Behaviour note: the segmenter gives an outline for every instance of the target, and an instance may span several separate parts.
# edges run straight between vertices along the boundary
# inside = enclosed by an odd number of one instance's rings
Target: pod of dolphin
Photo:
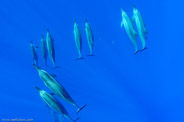
[[[82,50],[82,39],[80,29],[77,23],[76,24],[76,20],[75,19],[74,26],[74,32],[73,30],[76,45],[78,53],[79,53],[79,55],[77,59],[84,59],[82,56],[81,52]],[[85,26],[85,30],[88,43],[90,51],[90,54],[87,56],[94,56],[93,53],[93,47],[94,39],[92,31],[90,26],[87,20],[86,19]]]
[[[46,87],[47,87],[54,93],[49,93],[35,86],[44,102],[52,109],[54,110],[61,115],[62,115],[69,119],[73,122],[77,121],[79,118],[75,119],[75,120],[71,118],[71,117],[66,110],[59,100],[58,100],[53,96],[56,95],[77,108],[77,112],[75,113],[79,113],[86,105],[80,106],[77,104],[66,90],[55,78],[56,76],[52,74],[50,74],[46,71],[38,67],[38,55],[36,50],[37,46],[36,47],[32,41],[31,42],[30,46],[33,58],[33,64],[34,68],[38,71],[39,76],[44,83]],[[146,40],[146,36],[145,36],[147,32],[141,15],[139,11],[134,6],[133,9],[133,14],[132,21],[129,17],[126,13],[126,12],[121,9],[122,16],[121,27],[124,27],[127,34],[133,44],[133,45],[135,49],[134,54],[145,49],[146,49],[146,45],[145,40]],[[55,57],[54,40],[51,35],[48,29],[47,28],[46,39],[45,41],[43,34],[41,37],[41,49],[44,65],[47,66],[47,57],[49,56],[54,66],[54,68],[58,68],[55,63]],[[79,55],[77,59],[84,59],[82,56],[82,42],[81,31],[75,19],[74,26],[74,30],[73,32],[77,50]],[[87,20],[85,22],[85,29],[86,37],[88,42],[89,48],[90,51],[89,56],[94,56],[93,51],[94,38],[93,35],[92,30]],[[138,35],[139,35],[142,45],[142,49],[140,50],[138,49],[136,37]],[[135,22],[135,24],[137,28],[138,34],[137,33],[134,28],[133,22]]]
[[[73,122],[77,121],[78,119],[73,120],[64,107],[60,102],[60,101],[55,98],[54,95],[56,95],[61,98],[65,101],[78,108],[76,113],[79,113],[86,105],[80,107],[73,99],[63,86],[55,79],[56,76],[52,74],[50,74],[46,71],[37,66],[38,64],[38,56],[36,52],[36,48],[38,48],[33,44],[32,40],[30,46],[31,47],[31,51],[33,56],[33,64],[34,68],[38,71],[39,76],[44,83],[46,87],[47,87],[54,93],[49,93],[41,89],[36,86],[35,87],[39,92],[40,95],[43,100],[47,105],[58,113],[65,116],[65,117],[69,119]],[[41,37],[41,49],[43,60],[45,65],[47,65],[47,54],[48,54],[54,66],[54,68],[57,68],[55,62],[55,56],[54,41],[48,29],[47,28],[46,40],[44,40],[43,34]],[[80,33],[79,33],[74,36],[80,36]],[[77,39],[81,39],[79,38],[77,37]]]
[[[146,39],[146,35],[147,31],[146,31],[142,16],[141,15],[139,11],[135,8],[135,5],[133,8],[133,14],[132,21],[129,17],[126,12],[121,9],[122,15],[121,27],[123,27],[123,25],[128,36],[132,42],[135,49],[134,54],[135,54],[140,51],[142,51],[148,48],[146,48],[146,42],[145,44]],[[140,50],[138,49],[136,37],[137,36],[137,32],[135,30],[133,24],[134,21],[137,28],[138,34],[140,38],[142,45],[142,49]]]

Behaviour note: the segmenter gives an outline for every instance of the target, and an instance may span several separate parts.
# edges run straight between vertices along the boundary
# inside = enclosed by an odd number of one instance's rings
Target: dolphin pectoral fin
[[[76,113],[77,114],[83,109],[87,106],[87,104],[79,108],[78,109]]]
[[[53,77],[58,77],[54,74],[49,74]]]
[[[74,120],[71,121],[73,122],[75,122],[80,119],[78,118]]]

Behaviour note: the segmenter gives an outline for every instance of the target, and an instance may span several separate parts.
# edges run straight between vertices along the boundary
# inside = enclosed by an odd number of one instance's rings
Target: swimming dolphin
[[[122,15],[121,27],[123,27],[124,25],[125,30],[128,35],[134,46],[135,50],[134,54],[136,54],[138,52],[138,48],[136,40],[136,36],[137,34],[134,29],[133,26],[131,19],[130,19],[126,13],[126,12],[121,9]]]
[[[83,59],[81,54],[82,48],[82,42],[81,33],[78,25],[75,20],[74,25],[74,36],[76,45],[79,55],[80,56],[76,59]]]
[[[87,20],[86,20],[85,24],[85,28],[86,36],[87,38],[90,51],[90,56],[94,55],[93,54],[92,52],[93,50],[93,46],[94,40],[92,31],[90,26]]]
[[[34,66],[37,70],[40,77],[43,81],[46,86],[55,94],[63,99],[69,103],[77,107],[78,108],[76,113],[80,112],[86,105],[85,105],[81,107],[80,107],[76,104],[72,98],[62,85],[56,80],[55,79],[54,77],[42,69],[41,69],[37,66],[33,64]]]
[[[47,48],[46,45],[46,41],[44,39],[43,34],[41,38],[41,43],[42,55],[44,62],[45,65],[47,65],[47,50],[46,52]]]
[[[38,60],[38,56],[36,50],[37,47],[34,45],[32,41],[31,40],[30,49],[31,47],[31,51],[33,58],[33,64],[36,64],[37,66]]]
[[[134,5],[133,10],[133,18],[132,16],[133,21],[135,21],[138,33],[140,37],[142,44],[142,49],[143,51],[146,47],[145,44],[146,46],[145,39],[146,41],[146,36],[145,35],[147,32],[145,28],[145,27],[142,17],[140,13],[135,7]]]
[[[53,38],[52,38],[50,33],[48,29],[47,28],[46,41],[47,46],[49,57],[50,55],[51,60],[54,65],[54,67],[56,67],[55,62],[55,54],[54,43],[52,42],[54,42]]]
[[[78,118],[75,120],[72,119],[62,104],[54,97],[52,97],[54,96],[50,94],[45,91],[38,88],[38,87],[34,87],[39,91],[41,97],[45,103],[53,109],[60,114],[62,114],[67,118],[71,120],[73,122],[77,121],[79,118]]]

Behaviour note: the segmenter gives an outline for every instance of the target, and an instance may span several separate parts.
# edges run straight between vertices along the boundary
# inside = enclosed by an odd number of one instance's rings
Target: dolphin
[[[55,54],[54,43],[52,42],[54,42],[53,38],[52,38],[50,33],[48,29],[47,28],[46,41],[47,46],[49,57],[50,55],[51,60],[54,65],[55,69],[56,68],[55,61]]]
[[[30,49],[31,47],[31,51],[33,58],[33,64],[36,64],[37,66],[38,60],[38,56],[36,50],[37,47],[34,45],[32,41],[31,40]]]
[[[73,122],[77,121],[79,118],[78,118],[75,120],[72,119],[62,104],[52,95],[43,90],[42,90],[37,87],[35,87],[39,92],[40,95],[44,102],[53,109],[60,114],[62,114],[67,118],[71,120]]]
[[[43,81],[46,86],[55,94],[63,99],[74,106],[78,108],[76,113],[80,112],[86,105],[85,105],[81,107],[80,107],[76,104],[72,98],[62,85],[56,80],[55,79],[55,78],[44,70],[39,68],[39,67],[33,64],[34,66],[37,70],[40,77]]]
[[[87,20],[86,20],[85,24],[85,28],[86,36],[87,38],[90,51],[90,55],[88,56],[93,56],[93,52],[92,54],[93,48],[94,39],[93,34],[91,28]]]
[[[83,59],[81,54],[82,48],[82,39],[80,30],[78,24],[77,24],[75,19],[74,25],[74,29],[73,33],[74,31],[74,36],[76,45],[79,55],[80,56],[76,59]]]
[[[145,42],[146,38],[145,34],[148,32],[146,31],[144,23],[142,17],[140,13],[135,7],[134,5],[133,7],[133,18],[132,16],[133,21],[135,21],[138,33],[140,37],[142,44],[142,50],[146,49],[146,45],[145,47],[146,43]]]
[[[135,50],[134,54],[135,54],[139,51],[138,48],[136,38],[137,33],[135,31],[133,27],[132,21],[131,20],[126,13],[126,12],[121,9],[122,15],[121,27],[123,27],[124,25],[125,30],[128,35],[134,46]]]
[[[46,43],[44,39],[43,34],[41,38],[41,43],[42,55],[44,62],[45,65],[47,65],[47,53],[46,49],[47,51]]]

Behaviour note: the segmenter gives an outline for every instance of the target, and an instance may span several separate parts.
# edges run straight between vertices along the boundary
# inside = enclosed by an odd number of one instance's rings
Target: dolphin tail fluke
[[[49,67],[50,66],[46,63],[44,63],[45,67]]]
[[[133,4],[133,8],[136,8],[135,4]]]
[[[136,54],[139,52],[140,52],[140,50],[136,50],[133,54],[135,55]]]
[[[55,69],[60,68],[59,66],[55,66],[51,69]]]
[[[74,120],[71,121],[73,122],[75,122],[80,119],[78,118]]]
[[[141,52],[149,48],[146,47],[141,50],[139,51]]]
[[[36,86],[35,87],[38,91],[42,90]]]
[[[47,32],[49,32],[49,28],[46,28]]]
[[[75,59],[78,60],[84,59],[86,58],[80,57]]]
[[[80,111],[84,109],[87,105],[85,105],[79,108],[78,109],[76,113],[78,114]]]
[[[88,54],[90,55],[86,55],[89,56],[96,56],[93,54]]]
[[[44,64],[47,68],[47,62],[48,61],[44,60]]]
[[[34,58],[33,63],[33,64],[37,66],[37,62]]]
[[[40,69],[37,65],[33,63],[33,65],[35,68],[35,69],[39,70]]]

